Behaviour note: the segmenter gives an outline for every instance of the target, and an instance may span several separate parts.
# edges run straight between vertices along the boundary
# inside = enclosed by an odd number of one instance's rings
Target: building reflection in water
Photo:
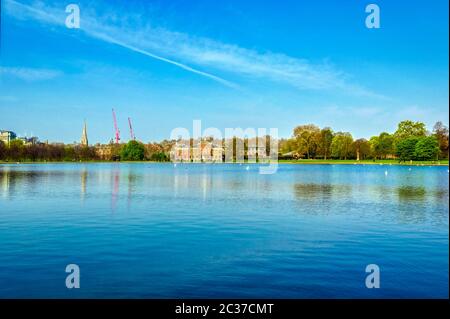
[[[210,181],[211,175],[205,172],[202,174],[201,181],[202,195],[203,201],[205,201],[207,196],[208,190],[210,186],[211,180]]]
[[[80,172],[81,182],[81,200],[83,204],[86,196],[87,182],[88,172],[86,168],[85,168]]]
[[[111,206],[112,212],[114,212],[116,208],[119,194],[120,174],[120,170],[119,167],[115,167],[112,172],[112,193]]]
[[[6,198],[13,198],[16,194],[25,193],[30,194],[34,192],[39,191],[39,187],[38,181],[43,177],[49,175],[43,172],[29,171],[19,171],[12,169],[8,167],[2,167],[0,170],[0,183],[1,197]]]
[[[2,192],[2,196],[3,198],[7,198],[9,195],[10,186],[9,173],[9,168],[7,167],[0,169],[0,183]]]
[[[179,163],[176,168],[174,166],[173,183],[173,197],[177,198],[179,196],[183,196],[185,190],[188,189],[190,180],[189,179],[189,174],[187,170],[187,165],[189,164],[183,164]]]

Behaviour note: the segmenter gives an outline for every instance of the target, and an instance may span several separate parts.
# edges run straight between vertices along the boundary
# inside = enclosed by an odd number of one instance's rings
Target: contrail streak
[[[176,66],[187,71],[206,77],[222,84],[228,87],[234,88],[238,88],[237,85],[220,77],[191,67],[182,63],[157,55],[132,45],[119,40],[105,33],[95,31],[82,26],[81,30],[91,37],[95,38],[114,44],[157,60],[165,62]],[[14,18],[17,13],[20,13],[15,10],[26,11],[31,14],[28,16],[42,22],[59,25],[64,25],[64,20],[61,20],[57,15],[46,12],[38,8],[12,0],[5,0],[6,4],[13,6],[8,10]]]

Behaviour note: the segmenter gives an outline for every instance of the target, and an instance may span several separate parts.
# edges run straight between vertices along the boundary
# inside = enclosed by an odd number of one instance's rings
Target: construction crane
[[[116,117],[116,115],[114,109],[112,109],[112,113],[114,125],[115,131],[115,138],[116,144],[119,144],[120,138],[120,132],[118,128]]]
[[[135,140],[135,136],[133,131],[131,119],[132,118],[128,117],[128,120],[130,132],[130,138],[133,140]]]

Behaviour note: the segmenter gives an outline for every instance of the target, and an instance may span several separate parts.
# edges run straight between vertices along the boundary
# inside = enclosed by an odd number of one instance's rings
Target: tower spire
[[[88,146],[87,128],[86,120],[84,121],[84,125],[82,133],[81,141],[81,145],[86,146]]]

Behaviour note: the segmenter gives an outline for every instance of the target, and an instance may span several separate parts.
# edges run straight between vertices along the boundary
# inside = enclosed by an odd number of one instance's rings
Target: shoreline
[[[393,166],[449,166],[449,160],[441,161],[418,161],[410,163],[400,162],[393,160],[368,161],[344,160],[279,160],[277,164],[307,165],[377,165],[384,166],[382,165]],[[136,164],[140,163],[149,164],[174,164],[176,163],[170,162],[146,161],[81,161],[77,162],[61,161],[50,161],[46,162],[42,161],[28,161],[10,162],[0,161],[0,165],[19,165],[23,164],[27,165],[32,164],[101,164],[113,163],[118,164]],[[244,162],[240,163],[232,162],[219,162],[221,163],[213,162],[208,163],[198,162],[177,162],[176,164],[244,164],[251,165],[260,164],[254,162],[252,163]],[[260,163],[263,165],[269,163]]]

